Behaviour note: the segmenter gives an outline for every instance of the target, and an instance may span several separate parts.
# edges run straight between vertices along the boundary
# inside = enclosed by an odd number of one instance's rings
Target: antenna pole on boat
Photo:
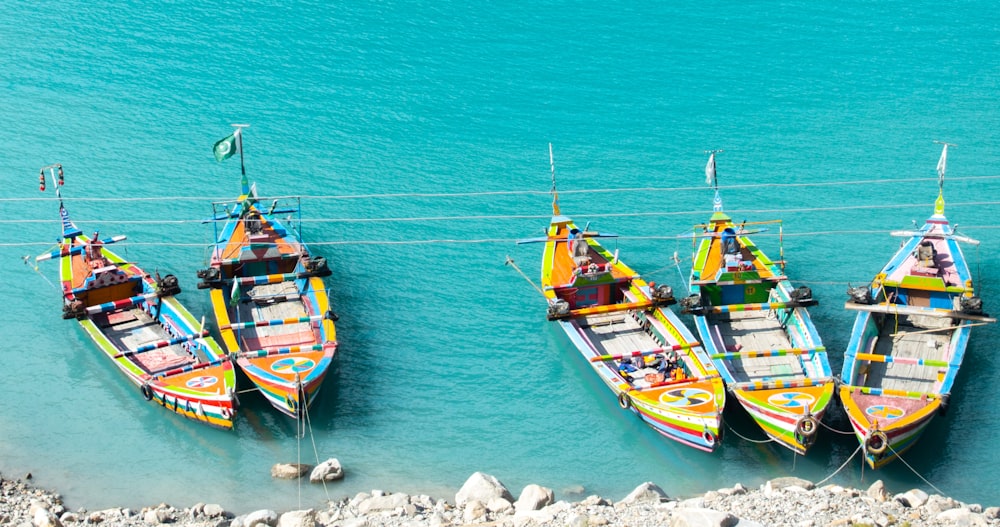
[[[948,147],[951,146],[953,147],[957,145],[941,141],[934,141],[934,143],[943,145],[942,153],[936,168],[938,174],[939,188],[939,196],[940,206],[935,208],[942,209],[938,213],[943,214],[943,186],[946,169]]]
[[[234,135],[236,136],[237,142],[237,147],[240,153],[241,171],[242,180],[241,180],[243,195],[249,195],[249,186],[246,175],[242,142],[242,129],[251,126],[248,124],[234,124],[236,123],[230,125],[236,128]]]
[[[553,197],[553,214],[557,215],[560,214],[558,204],[558,195],[556,187],[556,182],[553,151],[552,143],[549,143],[549,148],[550,164],[552,185],[551,190]]]
[[[722,149],[714,149],[712,150],[707,150],[704,152],[710,154],[710,156],[705,170],[706,174],[706,183],[714,188],[715,192],[715,196],[713,202],[713,208],[715,212],[722,212],[722,202],[718,190],[718,182],[715,158],[716,154],[724,152]]]

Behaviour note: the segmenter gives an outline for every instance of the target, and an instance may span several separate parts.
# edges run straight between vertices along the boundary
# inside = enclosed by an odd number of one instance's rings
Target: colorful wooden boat
[[[772,261],[746,236],[755,232],[746,229],[746,221],[737,226],[724,212],[715,174],[714,151],[707,172],[715,188],[714,211],[708,224],[696,226],[703,231],[695,235],[696,246],[690,278],[690,296],[681,301],[682,312],[693,314],[702,343],[731,392],[765,433],[777,443],[803,455],[815,440],[819,425],[833,394],[834,384],[825,349],[806,309],[815,303],[808,287],[792,288],[783,271],[783,262]]]
[[[244,169],[241,184],[243,193],[232,203],[213,204],[222,208],[223,212],[214,216],[214,224],[225,221],[221,231],[217,230],[208,268],[198,271],[199,288],[210,288],[214,315],[225,347],[245,375],[275,408],[292,417],[300,418],[318,394],[336,351],[337,345],[334,322],[337,318],[330,308],[328,295],[321,277],[330,275],[325,258],[311,254],[299,235],[300,229],[289,230],[276,218],[280,214],[298,214],[299,202],[290,208],[279,206],[279,199],[263,205],[249,184]],[[241,137],[238,129],[229,139],[238,142],[234,147],[242,154]]]
[[[976,240],[956,234],[944,214],[943,179],[948,145],[945,144],[938,167],[940,187],[933,214],[920,229],[891,233],[904,238],[902,245],[869,285],[850,289],[846,308],[858,312],[846,351],[839,395],[856,436],[863,447],[866,461],[874,469],[892,461],[914,444],[936,414],[945,412],[953,385],[963,360],[972,326],[996,321],[982,314],[982,301],[975,295],[972,278],[958,242],[978,244]]]
[[[76,320],[98,347],[138,389],[143,397],[185,417],[221,428],[231,429],[236,408],[235,388],[236,380],[233,365],[205,328],[174,296],[180,292],[176,276],[152,276],[134,263],[126,261],[110,250],[108,245],[124,240],[125,235],[99,239],[97,233],[89,238],[74,224],[62,202],[60,188],[63,182],[62,165],[43,167],[40,177],[41,188],[44,192],[46,171],[51,176],[60,200],[59,212],[62,225],[62,239],[58,249],[37,257],[36,261],[58,259],[64,304],[63,318]]]
[[[597,241],[604,235],[579,229],[570,218],[561,215],[554,199],[553,215],[545,237],[520,242],[544,242],[541,284],[548,306],[548,318],[558,323],[575,347],[616,397],[621,407],[636,414],[656,431],[669,438],[701,450],[711,451],[719,444],[721,419],[725,398],[724,385],[702,348],[690,332],[666,306],[674,302],[670,286],[649,284]]]

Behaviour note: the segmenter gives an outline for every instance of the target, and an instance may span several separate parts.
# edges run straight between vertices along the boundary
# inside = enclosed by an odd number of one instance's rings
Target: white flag
[[[716,172],[715,153],[713,152],[710,156],[705,170],[706,174],[706,184],[713,185],[716,177]]]
[[[947,157],[948,144],[944,144],[943,149],[941,156],[937,165],[937,170],[939,177],[939,185],[943,185],[944,178],[946,169]]]

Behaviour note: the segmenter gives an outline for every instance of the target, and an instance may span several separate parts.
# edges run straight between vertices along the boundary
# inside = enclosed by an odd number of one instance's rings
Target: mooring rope
[[[946,494],[931,483],[918,472],[909,464],[903,459],[901,455],[892,448],[887,440],[886,444],[888,448],[892,453],[896,455],[897,459],[901,462],[916,475],[925,483],[936,491],[940,495],[944,496]]]
[[[508,265],[512,267],[530,284],[534,287],[536,291],[537,291],[544,296],[543,290],[532,281],[517,265],[508,255],[506,258],[505,265]]]
[[[44,273],[41,272],[36,262],[33,266],[30,262],[29,264],[30,255],[26,255],[22,257],[25,264],[32,268],[38,274],[55,290],[59,290],[60,289],[46,277]]]
[[[853,430],[843,431],[835,429],[826,424],[821,421],[819,421],[820,425],[829,430],[836,433],[846,435],[852,435],[854,434]]]
[[[762,444],[775,441],[773,438],[768,438],[764,440],[757,440],[751,439],[742,435],[737,432],[725,421],[725,425],[727,429],[738,437],[742,439],[751,443],[758,444]]]
[[[863,445],[859,444],[858,448],[852,454],[840,467],[826,478],[815,484],[816,488],[822,485],[837,475],[841,470],[845,468],[848,464],[857,454],[857,453],[863,449]]]

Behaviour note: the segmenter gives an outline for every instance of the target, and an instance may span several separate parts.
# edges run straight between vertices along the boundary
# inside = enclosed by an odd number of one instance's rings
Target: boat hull
[[[105,247],[100,247],[100,255],[113,269],[106,268],[97,280],[108,285],[94,287],[94,276],[82,250],[61,258],[60,271],[66,306],[74,303],[96,309],[106,306],[101,311],[75,317],[83,330],[110,361],[137,387],[136,394],[181,416],[219,428],[232,429],[236,410],[236,381],[233,365],[214,339],[204,333],[200,322],[173,296],[157,296],[157,282],[135,264],[127,262]],[[85,248],[91,240],[82,234],[64,241],[65,246]]]
[[[706,352],[731,393],[770,440],[803,456],[816,439],[822,419],[833,396],[835,386],[825,349],[806,308],[815,303],[807,289],[793,290],[777,263],[772,261],[720,210],[713,215],[694,254],[690,285],[691,296],[683,301],[684,311],[693,315],[697,331]]]
[[[205,280],[199,287],[209,287],[212,308],[224,347],[250,381],[274,408],[291,417],[300,418],[316,399],[337,350],[335,319],[322,277],[330,274],[323,259],[312,256],[301,241],[266,211],[259,210],[249,196],[242,196],[232,218],[223,229],[212,255],[210,272],[199,274]]]
[[[939,193],[933,214],[919,230],[892,233],[907,238],[870,284],[848,291],[851,299],[844,307],[857,312],[850,340],[846,348],[839,395],[869,466],[879,468],[897,459],[916,443],[936,415],[946,410],[948,398],[964,359],[972,326],[996,321],[982,313],[967,264],[958,242],[979,243],[966,237],[955,234],[944,214],[944,197]]]
[[[550,307],[563,305],[569,310],[565,315],[550,316],[562,329],[577,351],[590,366],[624,410],[631,412],[664,437],[703,451],[712,452],[720,443],[722,412],[725,402],[725,391],[721,380],[695,339],[674,314],[654,301],[651,286],[594,240],[576,242],[588,244],[576,250],[578,260],[572,260],[567,235],[577,227],[567,218],[556,215],[551,223],[543,256],[542,283]],[[645,366],[629,374],[622,371],[622,355],[640,360],[671,357],[679,363],[686,374],[675,379],[666,378],[662,372]]]

